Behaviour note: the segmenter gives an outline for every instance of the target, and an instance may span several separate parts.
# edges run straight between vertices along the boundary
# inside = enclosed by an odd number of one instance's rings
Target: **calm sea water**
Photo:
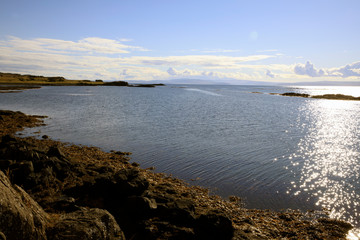
[[[279,93],[293,91],[313,94],[338,93],[360,96],[360,87],[297,87],[237,86],[218,86],[174,85],[151,89],[147,88],[103,87],[45,87],[35,90],[29,90],[22,93],[0,94],[0,109],[18,110],[30,114],[48,115],[47,126],[40,128],[42,133],[59,140],[81,144],[98,146],[107,151],[116,150],[133,152],[132,159],[141,164],[143,168],[154,166],[158,172],[165,172],[202,186],[209,187],[214,192],[223,196],[236,195],[244,198],[248,207],[279,210],[289,208],[306,210],[326,208],[331,212],[331,216],[349,221],[359,227],[360,171],[360,102],[285,97],[267,94],[274,92]],[[27,132],[34,132],[39,129],[32,129]]]

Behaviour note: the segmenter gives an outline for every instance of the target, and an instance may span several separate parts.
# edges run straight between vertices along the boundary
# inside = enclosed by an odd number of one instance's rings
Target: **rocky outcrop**
[[[63,215],[55,224],[47,229],[47,235],[48,239],[57,240],[71,239],[72,240],[96,239],[111,240],[125,240],[125,237],[123,233],[112,215],[108,211],[100,209],[94,209],[81,208],[80,210],[67,214]]]
[[[40,205],[36,202],[22,189],[16,185],[12,185],[6,175],[0,170],[0,239],[15,240],[22,239],[37,240],[46,239],[63,240],[67,239],[76,240],[94,239],[119,240],[126,239],[119,226],[114,218],[108,211],[94,208],[81,208],[75,212],[65,213],[58,215],[50,215],[45,212]]]
[[[6,238],[8,240],[15,239],[13,240],[22,239],[35,239],[33,240],[47,239],[46,234],[46,228],[48,220],[48,215],[43,210],[26,192],[16,185],[12,185],[4,173],[0,170],[0,230]]]

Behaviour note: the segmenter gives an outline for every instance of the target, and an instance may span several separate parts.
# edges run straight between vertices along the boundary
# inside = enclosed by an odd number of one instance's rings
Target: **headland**
[[[60,76],[50,77],[30,75],[26,75],[10,73],[0,73],[0,94],[2,90],[3,91],[10,92],[34,88],[38,88],[42,86],[114,86],[137,87],[143,87],[152,88],[158,86],[162,86],[165,84],[145,84],[147,83],[139,84],[130,84],[125,81],[105,81],[98,79],[94,81],[88,80],[70,80]]]

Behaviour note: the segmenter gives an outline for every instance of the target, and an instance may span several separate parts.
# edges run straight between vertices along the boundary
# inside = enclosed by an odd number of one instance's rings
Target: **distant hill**
[[[205,85],[273,85],[272,83],[266,82],[257,81],[237,80],[230,79],[224,80],[214,80],[194,79],[170,79],[166,80],[162,80],[142,81],[131,81],[130,79],[129,83],[143,83],[145,82],[151,84],[157,83],[172,84],[184,84]]]

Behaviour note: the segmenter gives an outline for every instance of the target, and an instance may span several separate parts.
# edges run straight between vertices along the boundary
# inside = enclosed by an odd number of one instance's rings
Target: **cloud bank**
[[[156,52],[152,51],[140,46],[131,45],[132,41],[126,38],[114,40],[96,37],[89,37],[74,41],[45,38],[23,39],[16,37],[10,36],[5,39],[0,39],[0,72],[13,72],[27,74],[54,76],[61,75],[69,79],[88,79],[93,80],[101,78],[105,80],[157,80],[183,78],[195,78],[211,80],[230,80],[278,81],[285,82],[311,80],[322,76],[328,80],[342,78],[349,78],[353,80],[360,80],[360,62],[352,63],[338,68],[318,69],[309,60],[304,64],[299,63],[291,64],[271,64],[271,62],[278,62],[284,55],[275,50],[265,50],[259,51],[252,55],[240,55],[240,51],[218,49],[206,52],[200,50],[198,55],[191,50],[189,55],[161,56],[156,56]]]
[[[339,77],[343,78],[354,77],[359,77],[360,75],[360,62],[356,62],[339,68],[323,69],[316,69],[312,63],[308,61],[307,60],[306,64],[299,64],[294,67],[294,70],[295,74],[302,75],[306,75],[312,77]]]

